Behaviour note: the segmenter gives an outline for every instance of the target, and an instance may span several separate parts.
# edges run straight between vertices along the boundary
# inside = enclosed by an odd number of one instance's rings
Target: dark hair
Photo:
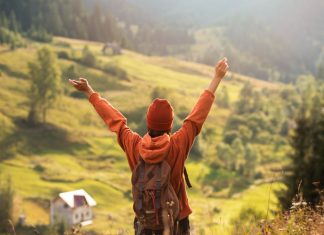
[[[166,133],[166,134],[170,135],[171,133],[171,129],[167,130],[160,131],[151,129],[148,129],[148,133],[152,138],[156,137],[161,136]]]

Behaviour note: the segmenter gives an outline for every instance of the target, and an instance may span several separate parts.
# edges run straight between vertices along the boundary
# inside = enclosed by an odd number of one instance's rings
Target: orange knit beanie
[[[147,123],[147,127],[150,129],[160,131],[164,131],[168,130],[172,128],[173,118],[174,116],[173,109],[169,102],[165,99],[162,99],[156,98],[149,107],[147,111],[146,121]]]

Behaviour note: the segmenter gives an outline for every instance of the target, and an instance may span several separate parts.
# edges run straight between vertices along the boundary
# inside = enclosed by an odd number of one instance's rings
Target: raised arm
[[[206,119],[211,108],[215,98],[214,94],[220,82],[223,78],[227,72],[229,67],[226,58],[224,58],[218,62],[215,67],[215,73],[213,78],[206,90],[202,93],[197,102],[193,108],[191,112],[186,118],[180,130],[176,132],[173,136],[175,141],[180,145],[184,147],[186,152],[186,157],[189,152],[196,136],[200,133],[202,126]]]
[[[105,99],[103,98],[97,93],[93,90],[86,79],[80,77],[79,81],[75,80],[69,80],[70,83],[78,90],[84,93],[88,98],[90,102],[94,107],[97,112],[112,132],[116,133],[118,138],[118,142],[122,148],[126,153],[130,167],[134,167],[135,163],[134,149],[137,143],[142,138],[138,134],[130,130],[127,125],[127,119],[114,107]]]
[[[227,58],[224,58],[218,62],[215,66],[215,71],[214,76],[207,89],[209,91],[214,94],[217,89],[218,86],[220,82],[226,74],[228,70],[229,66],[227,62]]]

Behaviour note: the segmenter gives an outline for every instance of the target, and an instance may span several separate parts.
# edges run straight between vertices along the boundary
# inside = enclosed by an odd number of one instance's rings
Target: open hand
[[[92,89],[87,80],[83,78],[79,78],[79,81],[75,80],[69,79],[69,83],[73,85],[77,90],[85,93],[88,97],[93,93],[94,93],[93,89]]]
[[[226,74],[228,70],[229,66],[227,62],[227,58],[225,56],[222,60],[218,61],[218,62],[215,67],[215,78],[218,79],[222,79]]]
[[[78,90],[84,92],[88,91],[90,88],[90,86],[87,80],[83,78],[80,78],[79,81],[75,80],[69,79],[69,82]]]

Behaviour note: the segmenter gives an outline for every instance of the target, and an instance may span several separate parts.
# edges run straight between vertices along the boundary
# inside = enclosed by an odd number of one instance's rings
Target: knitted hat
[[[173,119],[174,115],[173,113],[173,109],[169,102],[165,99],[162,99],[156,98],[149,107],[147,111],[146,121],[147,123],[147,127],[150,129],[159,131],[163,131],[168,130],[172,128]]]

